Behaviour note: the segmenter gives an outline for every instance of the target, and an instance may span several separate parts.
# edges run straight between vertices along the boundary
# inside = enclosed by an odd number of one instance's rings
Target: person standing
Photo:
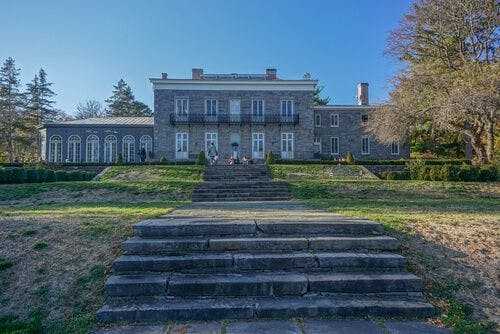
[[[141,163],[144,163],[146,161],[147,153],[144,145],[142,145],[140,151],[139,150],[140,159]]]
[[[208,149],[209,164],[212,165],[215,163],[215,158],[218,154],[217,150],[214,145],[213,142],[211,142]]]

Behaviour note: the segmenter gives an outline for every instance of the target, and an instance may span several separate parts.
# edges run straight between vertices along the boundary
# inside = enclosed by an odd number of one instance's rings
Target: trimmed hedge
[[[87,181],[92,179],[96,174],[92,172],[80,171],[65,171],[61,170],[55,171],[43,169],[28,169],[17,167],[11,167],[7,168],[0,168],[0,184],[34,183],[62,181]]]
[[[410,159],[400,159],[398,160],[355,160],[352,164],[359,165],[405,165],[413,163],[417,161],[421,161],[423,165],[434,165],[441,166],[445,164],[456,165],[466,164],[470,165],[472,160],[464,159],[457,159],[453,160],[443,159],[414,160]],[[346,160],[342,161],[334,160],[290,160],[276,159],[275,164],[295,165],[296,164],[332,164],[336,165],[341,164],[351,164]]]
[[[384,171],[380,174],[383,179],[390,180],[409,180],[410,178],[410,173],[407,171]]]
[[[474,166],[463,163],[461,166],[448,164],[440,166],[428,166],[421,163],[410,164],[410,171],[411,179],[418,180],[445,181],[474,181],[491,182],[499,180],[499,175],[497,167],[493,165]]]

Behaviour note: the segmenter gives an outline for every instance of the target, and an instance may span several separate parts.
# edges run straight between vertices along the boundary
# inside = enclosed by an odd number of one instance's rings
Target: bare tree
[[[79,103],[76,108],[77,112],[76,111],[75,118],[78,119],[82,119],[99,117],[103,117],[105,116],[105,112],[102,107],[101,103],[95,100],[88,100],[84,103]]]

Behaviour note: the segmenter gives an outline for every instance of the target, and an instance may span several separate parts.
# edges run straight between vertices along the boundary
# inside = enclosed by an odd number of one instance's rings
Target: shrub
[[[433,166],[429,168],[429,176],[430,180],[434,181],[438,181],[442,180],[441,175],[441,168],[438,166]]]
[[[42,241],[38,241],[33,245],[33,249],[38,250],[43,249],[48,247],[48,244]]]
[[[418,180],[421,178],[419,178],[421,174],[421,169],[426,166],[425,165],[423,161],[419,159],[417,160],[413,160],[408,163],[408,167],[410,172],[411,179],[414,180]]]
[[[468,165],[464,163],[464,164],[461,165],[459,170],[458,171],[458,179],[461,181],[477,181],[479,178],[479,168],[475,166]]]
[[[47,176],[47,170],[43,168],[39,168],[37,169],[38,173],[39,182],[46,182]]]
[[[264,165],[270,165],[275,164],[275,158],[272,152],[273,151],[269,151],[267,154],[266,158],[264,163],[266,164]]]
[[[166,164],[167,162],[167,160],[165,156],[161,156],[159,160],[159,163],[162,164]]]
[[[48,170],[47,173],[46,177],[45,182],[55,182],[56,180],[55,172],[51,170]]]
[[[355,163],[354,157],[352,153],[353,152],[348,151],[347,153],[346,160],[347,164],[350,164],[351,165]]]
[[[199,156],[198,154],[197,164],[203,166],[207,165],[207,160],[205,154],[204,150],[200,151]]]
[[[410,180],[410,173],[407,171],[396,171],[394,172],[395,176],[395,179],[398,180]]]
[[[116,165],[123,165],[124,163],[122,154],[118,154],[116,159],[115,162]]]
[[[27,175],[26,174],[26,170],[23,168],[16,167],[12,168],[8,168],[6,169],[10,175],[10,182],[8,183],[22,183],[26,182]]]
[[[29,183],[38,183],[39,181],[39,175],[38,170],[34,169],[27,169],[26,172],[26,182]]]
[[[7,183],[7,173],[4,168],[0,168],[0,184]]]
[[[446,164],[441,167],[440,174],[441,180],[446,181],[457,181],[458,179],[458,170],[457,166]]]
[[[55,174],[55,180],[58,182],[63,181],[67,181],[67,172],[65,171],[59,170],[54,172]]]
[[[479,180],[485,182],[493,182],[498,180],[498,171],[495,165],[485,165],[480,168],[479,173]]]

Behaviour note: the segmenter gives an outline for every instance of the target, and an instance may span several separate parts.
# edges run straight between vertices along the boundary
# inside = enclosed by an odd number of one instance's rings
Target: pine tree
[[[15,67],[15,61],[10,57],[5,60],[5,61],[0,71],[0,138],[3,149],[11,162],[13,162],[16,155],[16,146],[19,142],[21,138],[19,131],[20,127],[22,124],[22,114],[25,103],[24,98],[24,94],[20,92],[20,82],[19,78],[20,70]]]
[[[316,85],[313,92],[313,104],[314,106],[323,105],[327,105],[330,101],[330,97],[322,98],[320,96],[321,93],[324,88],[324,86],[320,86]],[[311,75],[309,72],[305,72],[307,73],[304,73],[303,78],[305,80],[313,80]]]
[[[151,116],[152,112],[150,108],[145,104],[141,102],[136,100],[129,85],[125,83],[124,79],[120,79],[114,87],[113,95],[109,98],[104,101],[108,104],[106,111],[107,116],[122,116],[126,117],[139,116]]]

